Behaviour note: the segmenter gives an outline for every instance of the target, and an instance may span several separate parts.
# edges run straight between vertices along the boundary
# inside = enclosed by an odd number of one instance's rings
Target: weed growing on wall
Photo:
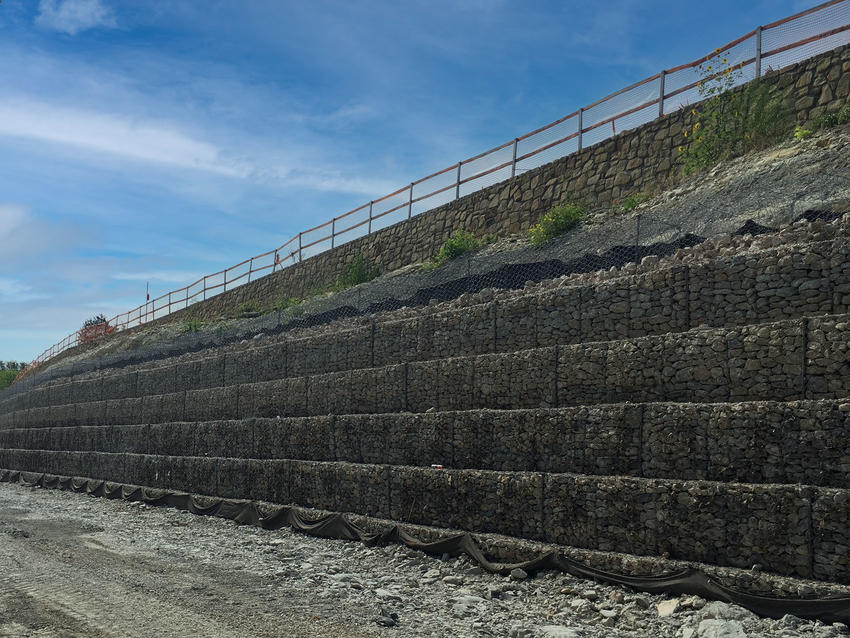
[[[475,250],[481,246],[481,242],[476,239],[473,234],[461,229],[457,229],[444,243],[437,254],[428,261],[425,265],[426,270],[433,270],[469,251]]]
[[[532,244],[538,245],[567,232],[576,226],[586,215],[585,205],[570,203],[553,208],[543,216],[539,223],[529,230],[529,236]]]
[[[782,96],[778,95],[766,84],[757,80],[750,83],[742,90],[736,91],[731,90],[743,76],[742,65],[732,65],[727,54],[718,49],[713,57],[698,67],[701,78],[697,88],[703,103],[690,111],[694,122],[684,132],[683,144],[679,146],[680,158],[685,174],[710,168],[722,161],[754,149],[767,147],[782,139],[791,129],[790,112]]]
[[[344,270],[338,277],[331,289],[338,292],[366,282],[370,281],[378,276],[378,270],[368,262],[360,253],[353,257]]]

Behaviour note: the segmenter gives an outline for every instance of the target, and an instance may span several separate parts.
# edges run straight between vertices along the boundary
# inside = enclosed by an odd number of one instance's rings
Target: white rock
[[[733,620],[740,621],[757,621],[758,617],[754,613],[739,606],[718,601],[710,601],[700,612],[700,618],[705,619]]]
[[[656,605],[658,612],[658,617],[668,617],[673,615],[679,608],[679,599],[669,599],[671,600],[662,601]]]
[[[582,638],[582,634],[576,629],[560,625],[548,625],[546,626],[542,626],[538,628],[540,634],[545,638]]]
[[[698,638],[748,638],[740,622],[736,620],[708,619],[700,622],[697,633]]]

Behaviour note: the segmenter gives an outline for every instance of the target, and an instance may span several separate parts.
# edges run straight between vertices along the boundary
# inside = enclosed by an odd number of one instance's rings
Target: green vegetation
[[[184,332],[191,333],[195,333],[200,331],[203,325],[202,321],[195,319],[184,322]]]
[[[638,192],[640,193],[631,194],[619,204],[612,207],[614,211],[625,212],[632,210],[641,204],[652,198],[652,194],[647,192]]]
[[[260,306],[256,301],[250,300],[245,302],[244,302],[238,306],[238,312],[241,314],[260,312]]]
[[[813,134],[813,132],[811,129],[807,129],[800,126],[795,126],[794,137],[798,140],[802,141]]]
[[[27,367],[27,364],[23,362],[9,361],[0,361],[0,390],[4,389],[12,384],[19,373]]]
[[[444,243],[437,254],[430,259],[425,265],[425,270],[433,270],[456,258],[465,253],[478,249],[483,244],[475,238],[473,234],[461,229],[457,229]]]
[[[731,90],[736,82],[742,75],[742,66],[734,66],[729,63],[727,54],[717,50],[715,56],[698,67],[702,78],[698,85],[699,94],[704,101],[699,107],[691,110],[693,124],[684,131],[684,144],[679,146],[680,158],[685,174],[710,168],[722,161],[745,153],[751,150],[765,148],[785,138],[792,129],[793,123],[790,109],[785,98],[764,82],[757,80],[750,83],[740,90]]]
[[[368,262],[361,254],[356,254],[348,264],[345,269],[338,277],[335,283],[331,288],[332,291],[338,292],[372,280],[378,276],[378,270]]]
[[[529,237],[533,245],[538,245],[567,232],[576,226],[586,215],[586,210],[584,204],[570,203],[552,209],[544,215],[538,224],[529,230]]]
[[[12,384],[19,373],[19,371],[15,370],[2,370],[0,373],[0,390],[10,386]]]

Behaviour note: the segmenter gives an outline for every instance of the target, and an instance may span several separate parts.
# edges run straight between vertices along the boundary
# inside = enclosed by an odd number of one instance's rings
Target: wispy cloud
[[[12,303],[19,303],[48,298],[47,294],[35,292],[31,286],[18,279],[7,277],[0,277],[0,300]]]
[[[159,270],[161,271],[129,272],[118,272],[112,275],[112,279],[126,281],[149,281],[185,283],[189,283],[197,280],[205,275],[197,272],[185,271]]]
[[[115,28],[117,24],[114,13],[100,0],[41,0],[39,7],[39,14],[36,18],[36,24],[45,28],[74,35],[83,31],[96,28]]]
[[[226,165],[221,159],[219,149],[212,144],[196,139],[174,127],[159,122],[139,120],[100,112],[67,108],[33,100],[13,99],[0,104],[0,135],[35,139],[53,143],[68,144],[98,152],[119,155],[144,161],[214,172],[238,177],[242,173],[234,167]]]

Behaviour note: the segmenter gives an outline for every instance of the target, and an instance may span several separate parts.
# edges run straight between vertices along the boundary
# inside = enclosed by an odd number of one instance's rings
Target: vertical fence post
[[[252,257],[249,262],[249,269],[247,283],[251,283],[251,277],[253,269],[253,262],[254,258]]]
[[[762,46],[762,35],[763,27],[759,25],[756,30],[756,43],[755,66],[755,72],[756,78],[761,77],[761,68]]]
[[[461,175],[461,168],[462,162],[458,162],[457,168],[456,179],[456,199],[459,199],[459,194]]]
[[[410,219],[412,215],[413,192],[414,183],[411,183],[409,189],[408,213],[408,219]]]
[[[580,108],[578,112],[578,144],[577,151],[581,151],[582,149],[583,122],[583,108]]]
[[[638,247],[640,243],[640,228],[641,216],[639,213],[636,217],[636,224],[635,247],[635,259],[636,263],[639,263],[638,254],[637,256],[638,251]]]
[[[207,276],[204,276],[203,281],[203,300],[206,300],[206,293],[207,285],[206,287]]]
[[[299,232],[298,238],[299,242],[298,255],[298,261],[301,262],[302,260],[302,237],[303,233]]]
[[[169,292],[168,297],[168,312],[165,314],[169,314],[171,313],[172,299],[172,292]]]
[[[367,231],[367,235],[372,233],[372,218],[373,202],[371,201],[370,200],[369,207],[368,226]]]
[[[517,150],[518,146],[518,139],[520,138],[515,138],[513,145],[512,156],[512,161],[511,178],[515,177],[516,173]]]
[[[186,290],[185,303],[185,307],[188,308],[189,304],[189,287],[187,286]]]
[[[663,69],[660,73],[659,101],[659,105],[658,118],[662,117],[664,114],[664,109],[665,83],[665,79],[666,73]]]
[[[227,291],[227,271],[226,268],[223,272],[223,289],[222,293]]]
[[[335,217],[333,218],[332,219],[332,226],[331,243],[331,247],[333,250],[335,243],[335,225],[336,217]]]
[[[276,271],[276,267],[278,263],[279,259],[279,255],[278,250],[275,250],[274,255],[273,265],[272,274]]]

